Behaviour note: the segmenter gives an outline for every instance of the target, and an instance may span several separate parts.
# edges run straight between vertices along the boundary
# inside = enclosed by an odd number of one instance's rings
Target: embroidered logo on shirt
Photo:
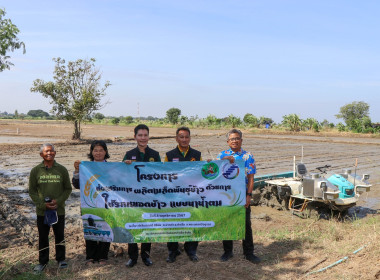
[[[132,160],[136,160],[136,156],[132,156],[131,160],[132,158]]]
[[[154,162],[154,158],[152,157],[150,158],[149,159],[150,162]]]
[[[179,162],[179,158],[174,158],[173,157],[172,162]]]
[[[189,160],[191,161],[196,161],[196,159],[194,157]]]

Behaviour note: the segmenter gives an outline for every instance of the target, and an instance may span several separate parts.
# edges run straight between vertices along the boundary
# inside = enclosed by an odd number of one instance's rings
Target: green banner
[[[148,162],[138,162],[128,165],[124,163],[102,162],[82,162],[80,169],[81,207],[85,239],[112,242],[128,243],[221,240],[240,240],[245,238],[245,213],[244,206],[246,202],[244,165],[244,161],[238,161],[234,164],[224,161],[213,161],[211,162],[170,162],[166,163]]]

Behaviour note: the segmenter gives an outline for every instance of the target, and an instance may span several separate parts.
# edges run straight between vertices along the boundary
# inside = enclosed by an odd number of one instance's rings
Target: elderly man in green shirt
[[[67,264],[65,261],[65,242],[64,237],[65,215],[65,202],[70,195],[72,189],[68,172],[66,168],[58,163],[54,160],[56,152],[52,144],[47,143],[42,145],[40,151],[40,155],[43,159],[42,163],[36,166],[31,170],[29,180],[29,195],[36,206],[37,220],[37,225],[39,236],[39,264],[33,269],[36,274],[41,273],[45,268],[49,260],[49,237],[50,227],[52,226],[55,238],[56,259],[59,268],[66,268]]]

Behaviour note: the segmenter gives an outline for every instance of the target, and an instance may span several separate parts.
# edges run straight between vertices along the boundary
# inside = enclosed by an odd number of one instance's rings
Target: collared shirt
[[[184,151],[178,146],[180,145],[177,146],[181,153],[182,153],[183,157],[187,157],[186,156],[189,150],[190,146],[189,145],[185,151]]]
[[[256,166],[255,161],[252,154],[242,149],[238,152],[234,152],[232,149],[228,149],[219,153],[216,160],[220,160],[227,156],[231,156],[231,155],[236,159],[234,160],[240,159],[244,160],[245,164],[245,180],[246,184],[248,184],[248,180],[247,175],[252,174],[256,174]]]

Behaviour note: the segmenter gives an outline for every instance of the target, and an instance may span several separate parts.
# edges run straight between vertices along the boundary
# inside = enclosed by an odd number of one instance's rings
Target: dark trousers
[[[190,255],[195,255],[197,250],[198,244],[200,242],[196,241],[189,241],[184,243],[184,248],[187,254]],[[168,242],[167,245],[169,252],[174,252],[178,250],[179,246],[178,242]]]
[[[84,240],[86,241],[86,260],[90,260],[91,259],[95,261],[104,260],[108,260],[108,255],[110,246],[110,242],[104,242],[88,240]]]
[[[137,260],[138,256],[138,247],[137,243],[129,243],[128,246],[128,254],[130,258],[130,259]],[[144,259],[150,257],[151,243],[141,243],[141,258]]]
[[[243,247],[243,251],[244,255],[249,255],[253,254],[254,250],[253,238],[252,234],[251,221],[251,216],[250,218],[251,210],[249,206],[248,208],[246,208],[245,229],[245,238],[242,243]],[[223,243],[223,247],[225,252],[232,252],[233,250],[233,241],[229,240],[228,241],[224,240]]]
[[[39,236],[39,264],[47,264],[49,261],[49,238],[50,226],[45,224],[44,223],[44,216],[37,216],[37,225]],[[58,215],[58,222],[52,226],[55,238],[55,242],[56,260],[57,262],[65,260],[65,244],[64,235],[65,219],[65,215]]]

